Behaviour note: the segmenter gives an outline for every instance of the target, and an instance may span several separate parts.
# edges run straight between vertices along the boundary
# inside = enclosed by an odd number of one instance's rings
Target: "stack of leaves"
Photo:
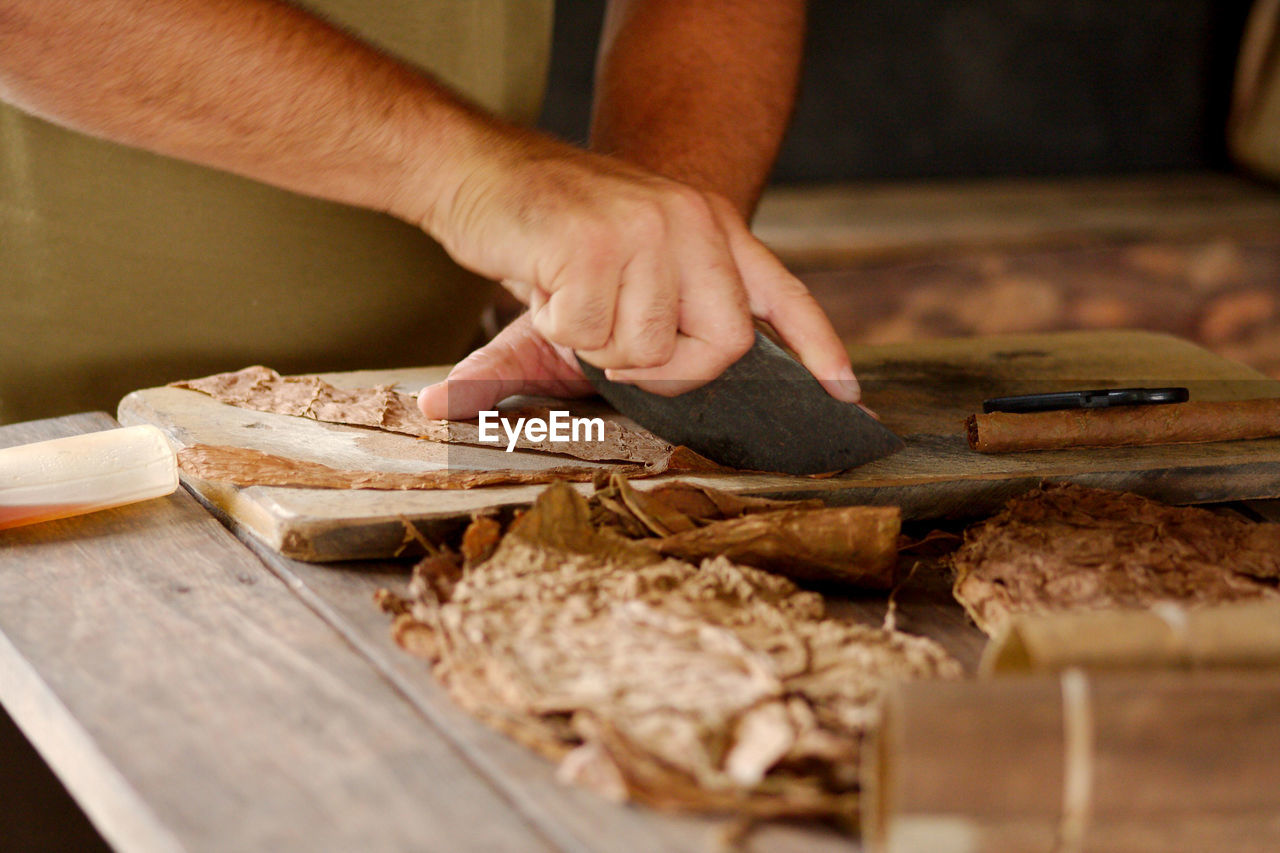
[[[1011,500],[1002,512],[967,532],[965,544],[952,556],[957,575],[953,593],[983,631],[996,636],[1015,614],[1147,607],[1166,601],[1191,606],[1280,597],[1274,582],[1280,575],[1280,525],[1257,523],[1199,508],[1168,506],[1138,495],[1056,483]]]
[[[746,498],[677,483],[641,494],[615,475],[589,501],[564,483],[551,486],[505,532],[493,518],[477,518],[463,538],[461,556],[439,550],[416,567],[408,600],[384,594],[383,605],[397,616],[392,632],[401,646],[432,661],[434,673],[462,706],[489,724],[559,762],[561,776],[617,800],[634,799],[657,807],[736,812],[759,816],[841,816],[853,814],[861,740],[876,720],[876,700],[890,678],[959,677],[959,665],[929,639],[825,618],[823,597],[800,589],[790,580],[720,555],[702,560],[719,530],[738,556],[780,562],[779,542],[790,541],[812,516],[817,530],[805,553],[818,563],[831,564],[835,545],[818,541],[832,525],[821,509]],[[898,532],[895,523],[880,526],[893,546]]]

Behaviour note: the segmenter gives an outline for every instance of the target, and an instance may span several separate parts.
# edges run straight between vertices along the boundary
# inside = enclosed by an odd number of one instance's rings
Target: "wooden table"
[[[405,561],[306,565],[236,538],[186,491],[172,497],[76,518],[0,532],[0,700],[107,840],[121,851],[248,850],[709,851],[730,823],[724,819],[673,816],[616,804],[555,782],[553,765],[473,720],[453,704],[420,661],[397,649],[371,596],[378,587],[403,588],[410,567]],[[951,650],[972,664],[982,641],[951,602],[944,585],[926,586],[905,602],[900,625],[925,622],[940,628]],[[854,850],[857,843],[821,826],[772,825],[755,832],[750,848],[783,851]],[[85,414],[0,428],[0,447],[116,426],[106,414]],[[883,597],[845,605],[877,623],[885,611]]]
[[[403,590],[410,566],[404,561],[315,564],[285,559],[247,538],[242,542],[189,494],[181,490],[168,498],[71,519],[0,532],[0,700],[108,841],[120,851],[270,850],[275,851],[712,851],[731,824],[730,820],[668,815],[616,804],[555,782],[553,765],[464,714],[433,680],[425,663],[397,649],[371,596],[380,586]],[[936,638],[972,672],[985,641],[951,597],[946,577],[917,571],[899,593],[898,626]],[[777,851],[854,851],[858,843],[821,826],[774,824],[754,830],[747,849]],[[117,426],[106,414],[85,414],[0,428],[0,447]],[[832,602],[832,609],[875,625],[884,618],[884,596]],[[1249,504],[1264,515],[1280,521],[1280,500]]]

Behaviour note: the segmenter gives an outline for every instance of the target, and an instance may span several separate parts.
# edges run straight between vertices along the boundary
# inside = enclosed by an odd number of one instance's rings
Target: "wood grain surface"
[[[873,743],[863,782],[872,790],[863,803],[868,848],[875,851],[917,850],[1016,851],[1108,850],[1121,851],[1274,850],[1280,842],[1274,749],[1280,750],[1280,673],[1266,668],[1247,671],[1225,669],[1101,672],[1073,669],[1061,674],[898,685],[886,702],[884,723]]]
[[[722,848],[718,841],[732,825],[726,818],[666,814],[643,808],[611,804],[594,793],[557,783],[553,764],[466,714],[434,679],[426,662],[403,651],[391,640],[390,619],[373,605],[374,592],[383,587],[405,595],[408,578],[407,561],[359,561],[319,564],[286,558],[264,545],[242,526],[227,518],[232,527],[278,576],[383,673],[525,814],[566,849],[615,853],[649,850],[677,853],[706,853]],[[922,573],[902,595],[905,620],[915,630],[928,625],[952,652],[959,651],[972,672],[985,639],[965,618],[962,610],[950,597],[948,579]],[[856,839],[819,824],[766,824],[752,831],[746,850],[785,853],[850,853],[859,849]],[[882,595],[858,601],[833,601],[833,612],[878,626],[884,618],[885,599]]]
[[[403,592],[410,561],[358,561],[321,565],[284,558],[231,519],[245,549],[185,492],[158,501],[0,533],[0,699],[116,849],[124,851],[235,850],[424,850],[713,851],[731,824],[722,819],[671,816],[605,802],[594,794],[559,785],[552,765],[475,721],[454,705],[420,661],[395,647],[371,593],[384,585]],[[924,560],[896,592],[898,626],[936,638],[973,673],[984,640],[951,598],[947,576]],[[745,849],[789,853],[858,850],[857,841],[822,827],[783,824],[754,831]],[[0,428],[0,447],[112,426],[106,415],[86,415]],[[885,596],[830,600],[833,612],[873,625],[885,619]],[[1280,518],[1280,501],[1250,504],[1257,514]]]
[[[296,597],[187,493],[77,518],[0,532],[0,699],[114,848],[132,851],[263,850],[562,850],[478,771],[468,757],[349,644]],[[0,447],[114,426],[106,415],[79,415],[0,428]]]
[[[1280,439],[1193,445],[981,455],[967,449],[962,421],[991,396],[1042,391],[1135,385],[1187,385],[1194,400],[1221,400],[1280,396],[1280,382],[1172,336],[1134,331],[1097,331],[950,339],[852,349],[866,402],[909,444],[905,451],[840,476],[824,479],[741,473],[690,478],[736,492],[791,497],[819,497],[832,504],[897,504],[907,519],[981,515],[1047,478],[1135,491],[1175,504],[1280,497]],[[275,549],[291,557],[315,561],[393,556],[406,548],[406,520],[430,536],[446,535],[474,513],[528,504],[541,487],[492,487],[467,491],[400,493],[228,486],[188,480],[188,485]],[[453,467],[549,466],[563,462],[555,457],[438,445],[403,436],[236,409],[191,391],[160,387],[133,393],[120,403],[120,419],[126,423],[153,423],[163,428],[177,447],[200,443],[242,446],[342,467],[408,471]],[[391,382],[412,393],[445,374],[445,367],[330,375],[325,378],[344,388]]]

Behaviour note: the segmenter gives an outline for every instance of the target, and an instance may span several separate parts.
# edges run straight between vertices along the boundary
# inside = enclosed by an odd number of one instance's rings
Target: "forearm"
[[[598,66],[591,146],[694,186],[726,196],[746,216],[753,210],[775,159],[793,107],[803,46],[805,0],[610,0]]]
[[[302,193],[394,213],[418,222],[460,162],[481,118],[437,84],[303,12],[275,0],[0,0],[0,97],[51,121],[100,137],[219,168]]]

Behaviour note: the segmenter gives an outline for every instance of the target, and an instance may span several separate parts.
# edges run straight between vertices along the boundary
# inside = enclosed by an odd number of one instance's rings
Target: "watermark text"
[[[479,441],[485,443],[502,444],[504,432],[506,439],[506,452],[513,452],[522,437],[529,443],[538,443],[546,441],[556,443],[604,441],[605,424],[602,418],[571,417],[567,410],[549,410],[547,418],[535,417],[504,418],[496,409],[479,412]]]

